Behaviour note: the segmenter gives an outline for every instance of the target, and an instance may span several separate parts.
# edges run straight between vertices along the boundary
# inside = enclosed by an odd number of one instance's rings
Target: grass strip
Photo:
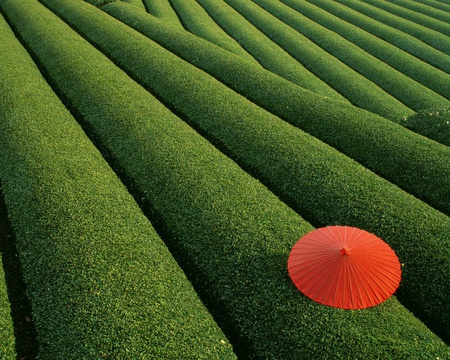
[[[111,4],[102,9],[126,22],[179,56],[207,72],[260,106],[327,143],[394,183],[428,202],[450,215],[450,205],[445,199],[449,197],[449,180],[448,149],[444,148],[395,125],[385,119],[347,104],[317,96],[298,87],[262,69],[257,68],[199,39],[165,25],[156,19],[140,14],[131,7],[124,4]],[[186,68],[179,73],[179,80],[191,72],[193,78],[200,73],[185,65],[176,65]],[[146,56],[136,55],[135,64],[139,61],[150,61],[150,50]],[[423,153],[428,153],[430,157],[426,163],[423,159]],[[157,66],[150,62],[146,65],[152,67]],[[401,175],[396,169],[403,168]],[[436,192],[437,187],[442,190]],[[175,81],[172,86],[177,86]]]
[[[445,301],[445,294],[449,293],[450,255],[449,244],[450,218],[424,204],[335,150],[268,113],[235,93],[206,74],[191,66],[109,16],[88,6],[81,7],[75,2],[60,3],[50,0],[45,0],[46,4],[113,58],[162,99],[194,126],[225,151],[242,166],[267,184],[301,214],[305,215],[317,225],[344,224],[360,227],[377,234],[391,244],[409,266],[405,269],[401,295],[402,301],[444,337],[449,334],[449,303]],[[419,156],[423,164],[443,161],[433,156],[429,158],[429,148]],[[402,127],[391,123],[393,133],[406,130]],[[448,152],[448,148],[427,140],[429,147],[438,146]],[[142,59],[154,59],[158,64],[144,63]],[[58,61],[52,65],[57,67],[65,61]],[[67,76],[71,79],[77,79],[77,75]],[[89,86],[80,93],[88,93]],[[418,257],[417,248],[422,251]],[[100,32],[97,25],[102,23]]]
[[[185,28],[192,33],[221,47],[240,56],[245,59],[259,65],[259,63],[246,51],[242,48],[240,44],[223,30],[195,0],[169,0],[172,6],[178,15]]]
[[[143,0],[148,12],[154,16],[163,20],[175,26],[182,28],[184,28],[178,16],[170,4],[169,0]]]
[[[265,68],[274,73],[302,87],[317,93],[344,101],[348,101],[341,95],[324,82],[314,75],[278,45],[271,40],[226,3],[212,0],[199,0],[198,2],[203,6],[210,16],[234,38],[239,40],[240,44]]]
[[[447,36],[450,36],[450,24],[446,22],[436,19],[425,14],[419,13],[396,4],[390,1],[372,0],[365,0],[365,2],[371,5],[375,6],[388,12],[410,21],[441,33]]]
[[[89,122],[97,135],[131,177],[151,208],[160,214],[161,221],[167,226],[168,238],[178,249],[178,253],[194,268],[191,275],[209,299],[211,308],[217,307],[216,314],[233,329],[243,358],[310,358],[318,353],[330,354],[330,358],[365,356],[365,358],[415,356],[422,354],[445,356],[450,350],[392,297],[380,306],[364,311],[344,311],[319,305],[300,295],[286,274],[286,260],[291,247],[300,235],[312,230],[312,226],[303,220],[256,180],[248,175],[187,125],[151,100],[151,96],[85,42],[70,29],[41,8],[22,1],[22,17],[15,12],[16,21],[22,23],[21,32],[33,46],[55,82],[60,83],[82,117]],[[85,11],[98,16],[106,16],[76,2],[52,3],[61,9]],[[312,137],[306,136],[305,150],[323,145]],[[87,69],[81,56],[92,59]],[[286,129],[301,133],[286,124]],[[19,1],[9,2],[17,8]]]
[[[356,18],[362,19],[357,16],[349,17],[349,11],[344,8],[336,6],[339,3],[381,23],[414,37],[419,40],[431,46],[445,54],[450,55],[450,38],[447,36],[441,33],[402,18],[391,13],[361,1],[347,0],[336,0],[336,2],[330,2],[320,3],[321,8],[338,16],[345,20],[363,28],[365,26],[355,22]],[[315,0],[311,0],[311,3],[318,4]]]
[[[40,359],[91,359],[104,357],[121,359],[146,357],[161,358],[235,358],[224,335],[198,297],[192,286],[162,241],[129,193],[46,82],[32,60],[14,36],[2,36],[2,44],[8,51],[2,52],[0,88],[9,90],[0,95],[0,177],[11,222],[17,238],[17,246],[33,311],[33,317],[38,336]],[[3,1],[0,5],[14,19],[17,15],[15,5],[37,16],[32,10],[37,2],[11,2]],[[91,59],[83,58],[85,67]],[[27,24],[21,23],[19,28],[27,28]],[[43,20],[43,26],[52,27]]]
[[[299,31],[303,32],[332,54],[344,61],[361,73],[379,85],[388,92],[416,111],[436,107],[447,107],[443,104],[449,101],[450,97],[450,74],[433,66],[361,29],[303,0],[283,0],[283,3],[289,5],[292,9],[282,4],[264,0],[254,0],[259,4]],[[327,32],[317,28],[318,23],[327,28]],[[450,57],[442,54],[449,62]],[[380,59],[374,62],[373,58]],[[433,103],[442,105],[433,105]]]
[[[393,27],[389,26],[378,20],[373,19],[369,16],[364,15],[363,11],[359,12],[352,9],[351,4],[356,9],[362,8],[377,10],[361,1],[348,0],[341,1],[345,6],[338,2],[320,1],[311,0],[309,3],[302,2],[297,2],[295,7],[288,1],[283,2],[297,9],[310,18],[315,21],[338,33],[342,36],[349,40],[354,38],[354,43],[362,47],[363,43],[358,41],[358,37],[352,35],[344,29],[354,29],[354,27],[346,26],[336,26],[329,21],[320,21],[326,16],[320,16],[325,9],[330,15],[332,14],[348,23],[355,25],[358,28],[364,30],[382,40],[393,45],[414,56],[432,65],[437,68],[450,73],[450,57],[441,51],[429,45],[415,37]],[[395,16],[385,13],[387,17],[396,18]],[[379,14],[380,19],[383,13],[380,9]],[[321,11],[314,7],[313,4],[323,10]],[[450,47],[446,50],[450,51]],[[358,33],[364,34],[359,31]],[[450,41],[450,39],[445,40]]]
[[[343,63],[298,32],[257,5],[249,1],[224,0],[271,39],[279,45],[310,71],[337,91],[355,105],[359,107],[393,120],[401,119],[402,114],[412,112],[410,109],[372,82]]]

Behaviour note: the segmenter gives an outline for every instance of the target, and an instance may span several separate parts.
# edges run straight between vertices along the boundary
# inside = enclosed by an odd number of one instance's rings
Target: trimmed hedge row
[[[146,10],[146,8],[142,0],[121,0],[121,1],[132,4],[132,5],[136,6],[140,9],[142,10]]]
[[[353,104],[359,107],[393,120],[398,120],[406,113],[413,111],[387,93],[378,86],[340,61],[307,38],[251,1],[231,0],[224,0],[260,30],[297,60],[310,71],[345,97]]]
[[[183,26],[180,21],[180,20],[168,0],[142,0],[146,6],[148,12],[153,15],[173,25],[183,28]]]
[[[348,100],[341,95],[320,79],[309,71],[284,50],[246,20],[232,8],[224,2],[218,2],[214,0],[198,0],[212,18],[243,46],[263,67],[276,74],[302,87],[320,94],[348,102]]]
[[[286,261],[290,249],[299,236],[314,229],[257,181],[246,173],[185,124],[149,99],[149,95],[73,32],[44,10],[23,1],[24,16],[15,19],[24,24],[21,30],[55,82],[59,83],[68,98],[130,177],[135,180],[135,184],[146,204],[159,214],[162,224],[166,225],[167,237],[188,268],[193,268],[191,276],[205,295],[216,314],[235,336],[235,341],[245,358],[311,358],[320,353],[326,358],[364,357],[368,359],[412,357],[421,355],[446,356],[450,349],[429,331],[393,297],[380,306],[364,311],[351,312],[322,306],[300,295],[287,276]],[[104,28],[107,16],[75,1],[45,2],[70,16],[78,17],[83,13]],[[304,135],[306,153],[311,146],[311,155],[324,145],[310,136]],[[289,125],[284,125],[287,132],[302,133]],[[90,67],[85,66],[84,57],[91,59]],[[45,32],[42,24],[49,24],[52,28]],[[120,33],[126,29],[115,22]]]
[[[377,7],[390,13],[423,26],[441,33],[445,35],[450,36],[450,24],[446,22],[441,21],[429,16],[406,8],[389,1],[375,0],[365,0],[365,2],[369,4]]]
[[[8,294],[8,290],[6,282],[4,266],[2,260],[6,254],[4,253],[3,244],[12,240],[7,237],[8,232],[5,226],[7,219],[1,219],[0,222],[0,359],[11,360],[16,359],[15,341],[14,334],[14,326]],[[11,60],[11,53],[14,53],[15,47],[15,43],[11,39],[15,39],[14,35],[1,14],[0,15],[0,36],[2,43],[2,51],[0,51],[0,69],[4,69]],[[5,80],[2,73],[0,77],[0,97],[9,91],[8,84]],[[5,120],[2,115],[2,102],[0,99],[0,129],[2,128],[2,124]],[[7,216],[1,210],[0,217]],[[0,181],[0,192],[2,192],[2,187]]]
[[[259,65],[259,64],[248,52],[243,49],[239,43],[225,32],[214,21],[202,7],[194,0],[169,0],[172,6],[177,13],[185,28],[192,33],[221,47],[240,56],[245,59]]]
[[[391,0],[392,3],[398,5],[402,7],[416,12],[420,14],[426,15],[443,22],[448,23],[450,22],[450,15],[448,12],[449,9],[443,10],[437,9],[425,4],[415,1],[395,0]]]
[[[444,0],[444,2],[433,0],[416,0],[416,1],[421,3],[443,11],[450,12],[450,4],[448,1],[447,4]]]
[[[148,357],[223,359],[235,357],[227,340],[201,301],[175,260],[129,193],[46,82],[32,60],[12,35],[8,37],[2,36],[2,45],[7,44],[7,51],[1,53],[1,88],[9,90],[0,94],[0,177],[10,218],[17,240],[17,247],[32,308],[39,346],[39,359],[76,359],[117,358],[122,359]],[[20,33],[32,29],[32,21],[22,17],[21,11],[25,9],[30,17],[39,17],[41,12],[34,11],[37,1],[1,1],[0,5]],[[42,18],[41,29],[51,30],[53,22]],[[77,57],[86,65],[91,59]],[[45,31],[34,35],[43,40]],[[68,42],[64,46],[69,47],[75,44]]]
[[[407,265],[400,294],[403,302],[413,309],[431,326],[448,338],[450,326],[450,305],[445,299],[450,290],[448,279],[450,272],[450,218],[435,210],[399,189],[333,149],[261,109],[220,83],[109,16],[88,6],[81,7],[76,1],[62,4],[52,0],[44,1],[49,6],[121,66],[156,94],[240,164],[268,184],[301,214],[305,214],[318,225],[345,224],[360,227],[373,232],[390,243]],[[151,203],[161,202],[160,206],[168,206],[167,210],[160,212],[171,216],[173,201],[165,198]],[[422,163],[440,161],[425,151],[419,156]],[[406,130],[400,126],[392,123],[392,133]],[[426,141],[429,146],[438,146],[447,152],[449,149],[432,141]],[[217,215],[213,212],[197,225],[202,229],[206,220]],[[207,212],[221,207],[203,204]],[[174,215],[172,227],[177,227],[178,216]],[[150,184],[142,191],[149,193],[153,191]],[[53,64],[58,68],[64,60]],[[134,175],[136,181],[144,175]]]
[[[333,14],[346,22],[354,25],[360,29],[364,30],[381,39],[436,67],[450,74],[450,59],[446,54],[427,44],[417,38],[402,31],[396,29],[370,17],[347,6],[354,4],[356,9],[365,7],[370,9],[371,5],[367,5],[360,1],[350,0],[346,2],[347,7],[337,2],[324,1],[298,2],[297,7],[303,13],[318,23],[321,17],[317,16],[313,6],[311,2],[315,3],[321,10],[327,10],[328,13]],[[320,23],[336,33],[341,27],[335,27],[331,22],[322,22]],[[342,30],[339,34],[349,39]],[[290,5],[289,1],[284,3]]]
[[[9,303],[4,270],[0,251],[0,358],[4,360],[12,360],[16,359],[15,343],[14,334],[14,326],[12,321],[11,314],[10,303]],[[0,232],[0,236],[2,235]]]
[[[111,4],[102,9],[119,18],[191,63],[207,72],[260,106],[336,148],[392,182],[421,198],[450,215],[450,205],[446,199],[450,196],[449,181],[449,149],[444,148],[395,125],[387,120],[349,105],[314,95],[266,71],[252,66],[201,40],[167,26],[157,20],[139,13],[131,7],[123,4]],[[199,72],[189,68],[179,72],[179,78],[185,77],[185,73],[191,73],[194,78]],[[150,51],[148,51],[145,60],[140,54],[136,55],[135,63],[149,61]],[[423,153],[429,153],[429,160],[424,162]],[[156,67],[151,63],[147,63],[148,67]],[[400,167],[402,172],[397,172]]]
[[[449,101],[450,97],[450,74],[437,68],[359,28],[321,9],[302,0],[282,0],[295,10],[281,4],[277,6],[272,2],[265,0],[253,0],[299,31],[307,32],[309,28],[317,27],[316,22],[331,30],[333,36],[315,29],[309,30],[309,37],[316,40],[320,45],[339,58],[352,57],[347,60],[349,65],[353,65],[358,71],[382,87],[408,106],[416,111],[434,107],[447,107],[443,104]],[[369,55],[381,60],[383,66],[378,65]],[[449,63],[450,57],[442,54]],[[304,20],[306,16],[311,17],[312,20]],[[437,105],[426,105],[434,103]]]
[[[435,140],[450,147],[450,109],[428,109],[428,110],[419,112],[411,116],[404,118],[402,122],[402,125],[411,130],[422,135]]]
[[[336,3],[340,3],[380,22],[415,37],[421,41],[450,56],[450,38],[442,33],[432,30],[426,27],[400,17],[381,9],[361,1],[349,0],[336,0]],[[334,6],[334,2],[322,2],[320,7],[336,15],[336,8]],[[317,4],[315,0],[311,0],[312,3]]]

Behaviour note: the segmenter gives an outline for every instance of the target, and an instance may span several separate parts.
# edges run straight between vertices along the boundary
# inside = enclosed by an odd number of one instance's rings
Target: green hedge
[[[403,114],[411,112],[410,109],[387,93],[375,84],[328,53],[306,37],[250,1],[232,0],[224,0],[260,30],[279,45],[309,70],[349,100],[352,104],[390,119],[395,120],[402,118]]]
[[[16,0],[8,3],[8,13],[12,14],[23,35],[45,67],[54,82],[60,85],[71,104],[90,125],[98,138],[132,179],[144,202],[158,216],[170,242],[211,308],[231,334],[243,358],[312,358],[318,354],[335,359],[361,356],[367,359],[427,356],[447,356],[449,348],[428,330],[393,297],[378,307],[362,311],[344,311],[320,305],[299,294],[287,275],[286,264],[289,251],[298,238],[313,228],[257,181],[247,174],[197,133],[162,107],[144,90],[126,76],[72,31],[40,7]],[[83,12],[105,31],[108,25],[107,15],[80,5],[78,1],[45,2],[70,16],[79,17]],[[322,148],[323,144],[303,134],[306,152],[312,145],[311,154]],[[298,134],[302,133],[286,124],[286,129]],[[115,22],[121,34],[125,27]],[[86,68],[84,59],[91,59],[90,66]]]
[[[268,0],[253,0],[300,32],[307,36],[335,56],[352,67],[408,106],[416,111],[436,107],[446,107],[445,103],[450,100],[450,74],[438,69],[367,32],[321,9],[302,0],[283,0],[284,3],[292,7],[292,9],[285,5]],[[448,61],[449,57],[443,54]],[[310,21],[307,16],[313,18]]]
[[[450,204],[446,199],[450,196],[449,181],[449,149],[444,148],[395,125],[387,120],[349,105],[314,95],[270,73],[242,61],[201,40],[167,26],[157,20],[139,13],[131,7],[123,4],[111,4],[102,9],[121,19],[186,60],[199,67],[262,107],[326,142],[392,182],[421,198],[450,215]],[[200,76],[198,71],[184,64],[178,75],[181,79],[188,73],[192,73],[192,77]],[[145,60],[140,54],[136,55],[135,64],[146,61],[148,67],[156,67],[150,61],[150,50],[145,50],[147,55]],[[424,161],[423,153],[429,153],[428,161]],[[182,80],[174,80],[172,87],[177,88],[176,82]],[[398,167],[403,170],[399,174]],[[128,71],[134,71],[131,66]]]
[[[121,1],[119,0],[83,0],[86,1],[88,3],[97,7],[100,7],[106,4],[108,4],[117,1]]]
[[[314,8],[312,3],[343,20],[371,34],[436,67],[450,74],[450,59],[446,54],[427,44],[415,37],[385,24],[368,16],[364,15],[364,9],[372,9],[374,13],[378,11],[371,6],[355,0],[341,1],[348,6],[344,6],[338,2],[322,1],[312,1],[307,4],[301,1],[302,12],[315,21],[319,22],[321,17],[315,15],[318,11],[312,11]],[[327,22],[320,23],[336,33],[342,27],[336,27],[333,23]],[[340,34],[349,40],[350,34],[341,30]],[[386,17],[395,19],[395,16],[385,13]],[[447,50],[450,54],[450,44]],[[355,10],[361,9],[361,13]],[[380,10],[378,14],[384,14]],[[354,11],[350,6],[355,7]],[[450,39],[446,39],[450,43]],[[289,5],[289,2],[284,2]]]
[[[410,35],[431,46],[445,54],[450,55],[450,38],[443,34],[400,17],[361,1],[349,0],[336,0],[336,2],[320,2],[320,7],[337,15],[338,7],[334,7],[334,3],[340,3],[365,15],[381,23]],[[316,0],[311,0],[312,3],[317,4]],[[346,19],[354,24],[354,21]],[[347,14],[348,10],[343,12]],[[341,14],[337,16],[343,17]]]
[[[416,0],[416,1],[426,5],[428,5],[436,9],[437,9],[449,12],[450,10],[450,4],[447,0],[447,4],[445,1],[427,0]]]
[[[148,12],[154,16],[155,16],[178,27],[183,28],[183,26],[180,21],[180,20],[168,0],[143,0]]]
[[[7,286],[6,281],[2,258],[7,255],[3,252],[3,244],[12,239],[7,238],[6,219],[0,219],[0,359],[11,360],[16,359],[14,331],[14,326],[12,318]],[[10,52],[14,52],[14,43],[10,40],[15,37],[1,14],[0,15],[0,37],[2,40],[2,51],[0,51],[0,70],[11,60]],[[0,76],[0,89],[8,89],[8,84],[2,76]],[[1,108],[0,111],[0,129],[4,120],[1,115]],[[0,212],[0,217],[5,216],[6,218],[6,213]],[[5,92],[3,90],[0,94],[4,96]],[[1,181],[0,183],[0,192],[2,192]],[[0,107],[3,105],[0,99]]]
[[[142,10],[146,10],[145,6],[142,0],[121,0],[121,1],[132,4],[132,5],[136,6],[140,9]]]
[[[229,51],[238,55],[247,60],[259,65],[259,64],[248,52],[243,49],[239,43],[230,36],[219,26],[215,22],[201,6],[194,0],[170,0],[171,4],[181,20],[185,28],[192,33],[213,43]]]
[[[17,247],[31,304],[38,338],[40,359],[95,359],[104,357],[121,359],[150,357],[155,358],[235,358],[226,338],[202,303],[169,251],[129,193],[42,77],[36,66],[17,40],[12,36],[2,38],[2,44],[8,51],[1,53],[1,87],[9,90],[0,94],[0,177],[11,222],[17,238]],[[26,10],[31,17],[39,17],[41,6],[36,2],[2,1],[0,6],[21,33],[31,29],[30,20],[20,21],[20,10]],[[52,29],[52,22],[43,18],[41,24],[46,29]],[[84,67],[91,60],[85,57]]]
[[[213,0],[198,0],[212,18],[232,36],[239,41],[242,45],[263,67],[276,74],[302,87],[320,94],[341,100],[348,101],[336,91],[309,71],[304,67],[284,50],[246,20],[232,8],[224,2],[220,2]],[[134,16],[130,14],[129,20]],[[147,22],[142,19],[144,23]]]
[[[10,306],[5,279],[5,275],[1,258],[2,253],[0,251],[0,358],[4,360],[11,360],[16,359],[15,344],[14,334],[13,327],[14,327],[11,316],[11,311]]]
[[[410,21],[414,23],[436,31],[448,36],[450,35],[450,24],[446,22],[441,21],[427,15],[411,10],[399,5],[395,4],[395,1],[369,0],[364,1],[369,4],[377,7],[390,13]]]
[[[450,305],[444,298],[449,291],[450,257],[449,243],[450,219],[409,195],[331,148],[266,112],[190,65],[184,62],[107,15],[89,7],[82,7],[75,1],[62,4],[52,0],[44,1],[99,47],[153,91],[162,99],[240,164],[268,184],[300,213],[305,215],[319,225],[342,224],[357,226],[376,233],[391,244],[406,264],[401,292],[401,300],[432,326],[448,337]],[[162,207],[160,212],[170,219],[171,229],[176,235],[183,233],[183,240],[201,252],[206,244],[198,239],[215,231],[207,225],[211,221],[217,225],[217,211],[221,209],[223,196],[215,191],[211,192],[213,204],[197,199],[201,187],[179,187],[179,175],[168,175],[174,182],[175,197],[169,199],[166,193],[152,182],[143,184],[142,193],[155,195],[150,202]],[[98,105],[107,101],[93,98],[98,91],[89,90],[94,84],[89,84],[82,90],[77,84],[78,75],[68,75],[72,66],[67,59],[56,61],[52,55],[48,65],[58,69],[67,62],[67,71],[54,70],[65,77],[59,81],[73,80],[73,86],[65,86],[67,93],[76,92],[78,98],[91,103],[85,111],[94,111],[94,118],[100,118]],[[151,181],[147,173],[156,165],[147,163],[150,169],[143,169],[142,161],[132,160],[130,155],[139,150],[128,149],[124,153],[125,161],[137,168],[133,178]],[[232,231],[237,224],[253,226],[251,212],[246,210],[244,215],[234,212],[233,220],[219,220],[228,231]],[[196,229],[193,220],[183,219],[183,215],[199,216]],[[422,153],[420,160],[434,162],[439,159],[428,159],[428,153]],[[116,138],[104,141],[115,145],[122,135],[118,134]],[[118,110],[111,110],[112,103],[108,102],[107,114],[115,114]],[[392,132],[406,129],[392,123]],[[185,209],[190,204],[199,206],[198,210]],[[226,233],[227,242],[236,237],[231,233]],[[202,190],[202,194],[209,193],[209,185]],[[428,141],[429,146],[438,146],[436,142]],[[148,63],[154,58],[158,66]],[[192,257],[196,260],[201,258],[200,253]],[[279,242],[282,237],[277,234],[275,242]],[[110,127],[111,121],[106,120],[106,128]],[[98,24],[102,24],[102,31],[98,31]],[[128,147],[116,145],[120,150]],[[188,199],[182,201],[184,192]],[[230,263],[226,268],[235,269]],[[256,278],[257,272],[248,278]],[[186,230],[187,223],[193,226]],[[179,149],[186,148],[177,143]],[[99,68],[91,74],[99,73]],[[220,275],[212,282],[220,280]],[[203,171],[191,169],[196,173]],[[125,105],[119,104],[118,109]]]
[[[430,5],[421,3],[417,1],[393,0],[391,0],[391,3],[398,5],[405,8],[416,12],[433,18],[446,23],[450,23],[450,15],[448,12],[448,7],[446,10],[442,10],[434,8]]]
[[[428,109],[428,110],[419,112],[411,116],[404,118],[402,125],[411,130],[441,143],[450,147],[450,109]]]

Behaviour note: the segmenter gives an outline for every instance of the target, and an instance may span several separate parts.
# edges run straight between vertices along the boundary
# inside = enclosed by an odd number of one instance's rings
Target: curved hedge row
[[[180,21],[180,20],[168,0],[142,0],[146,6],[148,12],[153,15],[173,25],[183,28],[183,26]]]
[[[412,112],[409,108],[387,93],[378,86],[328,53],[313,42],[257,5],[249,1],[243,2],[239,0],[224,0],[231,6],[297,60],[310,71],[337,91],[355,105],[359,107],[393,120],[399,120],[406,113]]]
[[[225,49],[240,56],[245,59],[259,65],[259,64],[248,52],[244,50],[238,42],[222,30],[198,3],[194,0],[170,0],[172,6],[177,13],[185,28],[192,33]]]
[[[333,31],[334,36],[329,35],[326,42],[324,38],[328,35],[321,32],[310,29],[309,37],[315,39],[319,44],[339,58],[350,57],[349,51],[353,55],[351,59],[347,60],[349,65],[357,66],[358,71],[381,86],[381,82],[388,83],[389,87],[382,87],[411,108],[417,111],[434,107],[435,105],[426,105],[435,103],[437,107],[447,107],[443,104],[450,99],[450,74],[437,68],[357,27],[321,9],[302,0],[282,0],[285,4],[292,6],[293,10],[266,0],[254,0],[261,6],[271,11],[299,31],[305,31],[306,26],[313,28],[316,22]],[[383,67],[370,60],[370,55],[382,61]],[[406,79],[398,75],[394,68],[402,74],[406,75]],[[310,16],[313,20],[305,21],[303,16]],[[340,35],[348,41],[339,41]],[[450,58],[442,53],[448,62]],[[408,94],[412,96],[408,101]],[[443,106],[437,105],[439,101]]]
[[[450,291],[447,276],[450,272],[450,246],[448,235],[450,228],[450,218],[424,204],[336,151],[261,109],[204,73],[177,58],[167,51],[103,13],[89,7],[81,7],[75,2],[61,4],[51,0],[44,2],[83,34],[168,104],[239,163],[268,184],[301,214],[305,214],[318,225],[345,224],[361,227],[378,234],[392,245],[409,266],[405,272],[402,288],[402,301],[415,311],[431,326],[438,329],[444,336],[448,336],[450,320],[449,303],[445,301],[445,295]],[[433,163],[438,160],[425,152],[420,155],[420,161]],[[447,147],[428,140],[429,147],[437,146],[444,151],[450,151]],[[392,133],[406,130],[400,126],[392,123]],[[129,52],[128,45],[134,48],[134,56]],[[416,248],[421,248],[421,255],[417,254]],[[102,24],[102,31],[98,31],[98,24]],[[151,60],[157,61],[158,65],[152,65]],[[450,181],[448,175],[444,181]]]
[[[138,7],[139,9],[147,11],[146,10],[146,8],[143,2],[143,0],[121,0],[121,1],[132,4],[133,5]]]
[[[427,44],[415,37],[385,24],[381,22],[363,14],[363,11],[359,12],[348,6],[354,5],[355,9],[364,8],[373,8],[369,5],[363,3],[365,2],[351,0],[344,2],[347,6],[343,6],[337,2],[324,1],[320,1],[300,2],[296,2],[296,7],[303,13],[307,14],[307,16],[317,22],[320,21],[321,16],[315,16],[316,12],[311,2],[318,6],[322,11],[326,9],[328,13],[333,14],[337,17],[364,30],[373,35],[436,67],[450,74],[450,59],[446,54]],[[336,32],[340,29],[329,22],[322,22],[321,24]],[[346,33],[341,31],[339,35],[349,38]],[[285,3],[290,5],[290,1]],[[450,53],[450,46],[448,50]]]
[[[1,85],[9,91],[0,93],[0,178],[10,219],[17,239],[17,247],[32,308],[39,346],[39,359],[141,358],[142,354],[151,357],[222,359],[235,357],[226,339],[170,253],[129,193],[46,82],[30,57],[11,34],[8,39],[2,36],[2,44],[8,44],[8,51],[2,52]],[[19,8],[26,9],[32,17],[39,14],[31,11],[38,2],[1,1],[0,6],[20,30],[25,32],[30,23],[14,22],[20,17]],[[51,29],[52,23],[43,21],[42,26]],[[85,65],[92,59],[84,58]]]
[[[0,358],[7,360],[14,360],[17,356],[15,348],[14,327],[11,310],[3,262],[3,258],[8,255],[4,251],[4,244],[12,240],[8,237],[8,232],[5,225],[7,221],[6,219],[7,214],[0,210],[0,300]],[[1,14],[0,15],[0,37],[2,40],[2,51],[0,51],[0,69],[6,68],[12,60],[10,55],[14,53],[16,46],[14,35]],[[7,76],[0,76],[0,96],[4,96],[9,91],[8,87]],[[3,210],[3,192],[0,180],[0,206]],[[2,117],[2,110],[0,109],[0,129],[2,128],[2,124],[7,120]],[[5,106],[0,99],[0,108]]]
[[[396,15],[400,17],[441,33],[447,36],[450,36],[450,24],[426,15],[417,12],[396,4],[394,2],[377,0],[365,0],[365,2]]]
[[[426,27],[400,17],[361,1],[349,0],[336,0],[336,2],[320,2],[320,7],[336,15],[337,15],[338,8],[333,6],[336,3],[340,3],[346,6],[393,28],[397,29],[418,39],[423,42],[448,55],[450,55],[450,41],[449,37],[439,32],[430,29]],[[311,0],[310,2],[318,5],[317,0]],[[348,21],[353,23],[353,20],[346,20]],[[342,15],[337,16],[342,17]]]
[[[446,356],[450,349],[429,331],[393,298],[379,306],[365,311],[349,312],[322,306],[300,295],[286,275],[286,260],[290,249],[299,236],[313,228],[259,183],[242,170],[189,127],[153,101],[149,101],[150,96],[72,31],[41,8],[31,7],[24,0],[22,17],[15,13],[15,20],[23,24],[21,31],[47,69],[85,121],[89,122],[96,135],[135,182],[136,187],[167,228],[167,238],[192,271],[191,277],[203,291],[212,308],[217,307],[216,313],[236,336],[235,341],[246,358],[311,358],[319,353],[332,358],[362,356],[367,359],[418,356]],[[103,26],[107,16],[77,2],[47,2],[72,16],[90,15]],[[324,145],[305,134],[305,150],[315,154]],[[302,133],[285,124],[287,132]],[[91,66],[86,68],[83,57],[91,59]],[[45,32],[43,23],[52,26]],[[121,25],[117,31],[125,31]]]
[[[268,72],[245,63],[217,48],[210,46],[205,42],[169,27],[158,21],[142,14],[123,4],[111,4],[102,9],[123,20],[178,55],[210,74],[260,106],[329,144],[394,183],[428,202],[440,210],[450,214],[450,205],[446,199],[450,196],[449,181],[449,149],[444,148],[395,125],[389,121],[370,113],[340,102],[316,96]],[[183,78],[184,74],[194,72],[193,77],[200,72],[189,69],[180,70],[178,77]],[[150,61],[137,56],[134,63]],[[431,155],[427,162],[422,158],[425,152]],[[146,66],[155,67],[151,62]],[[150,57],[149,50],[146,57]],[[397,172],[400,167],[402,172]]]
[[[198,0],[212,18],[221,26],[233,37],[239,41],[242,45],[263,67],[276,74],[302,87],[320,94],[348,102],[348,100],[324,82],[314,75],[284,50],[246,20],[232,8],[224,2],[220,2],[213,0]]]

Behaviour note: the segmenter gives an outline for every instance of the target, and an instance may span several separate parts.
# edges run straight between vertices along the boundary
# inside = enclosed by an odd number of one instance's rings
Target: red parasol
[[[399,285],[401,277],[401,266],[395,253],[385,242],[369,232],[352,227],[344,226],[331,226],[312,231],[301,238],[292,248],[288,261],[288,269],[291,279],[299,290],[310,298],[320,303],[330,306],[347,309],[360,309],[375,306],[388,298],[395,292]]]

